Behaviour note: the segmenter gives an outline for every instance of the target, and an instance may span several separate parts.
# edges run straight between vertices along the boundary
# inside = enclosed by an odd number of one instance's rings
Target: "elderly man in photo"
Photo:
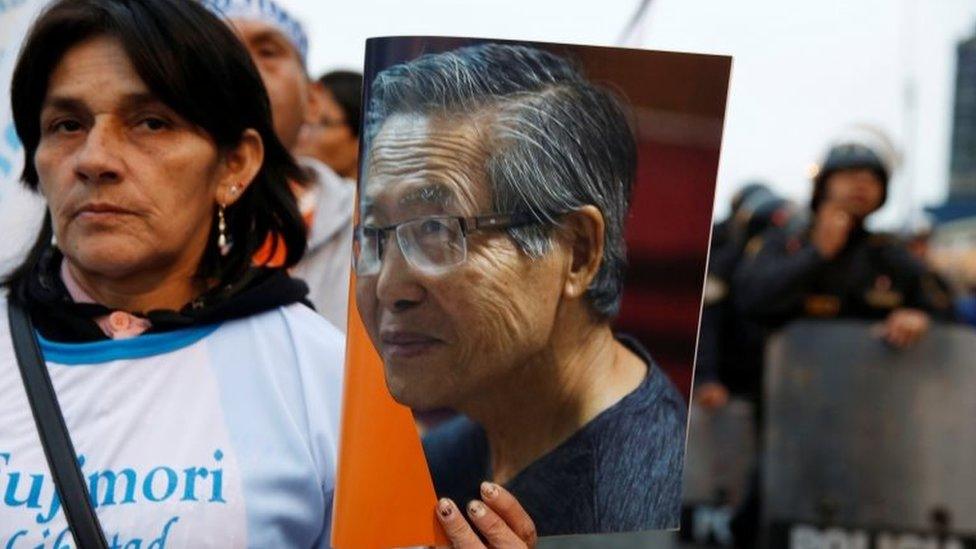
[[[383,358],[387,385],[396,400],[415,409],[451,408],[462,414],[427,433],[423,442],[440,502],[439,517],[450,533],[461,514],[455,504],[465,505],[468,518],[479,526],[500,486],[512,493],[528,513],[540,535],[677,528],[687,405],[639,342],[610,329],[620,305],[626,260],[623,229],[636,167],[636,143],[624,109],[611,93],[590,83],[566,60],[541,50],[520,46],[489,44],[424,56],[381,72],[373,84],[368,116],[368,152],[355,249],[358,307],[370,336]]]

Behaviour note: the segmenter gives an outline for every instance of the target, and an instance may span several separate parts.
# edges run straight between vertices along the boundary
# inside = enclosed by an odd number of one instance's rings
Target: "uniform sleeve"
[[[800,313],[805,298],[826,260],[812,244],[800,241],[795,251],[788,249],[789,239],[781,229],[771,229],[747,243],[743,257],[735,273],[733,283],[733,300],[738,311],[762,324],[775,324],[783,322]]]
[[[956,320],[951,291],[948,284],[936,273],[929,269],[906,249],[901,246],[890,245],[886,250],[887,260],[897,272],[906,273],[908,282],[904,306],[925,311],[937,320],[952,321]]]
[[[714,226],[708,260],[708,267],[704,290],[704,306],[701,317],[695,368],[695,385],[719,381],[719,365],[722,348],[722,328],[730,311],[729,284],[741,251],[738,244],[730,236],[729,222],[725,221]]]
[[[724,307],[720,305],[707,305],[702,312],[694,382],[696,386],[706,383],[715,382],[719,379],[718,375],[719,331]]]

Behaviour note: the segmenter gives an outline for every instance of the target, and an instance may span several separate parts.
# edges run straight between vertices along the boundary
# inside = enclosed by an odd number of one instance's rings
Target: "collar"
[[[325,164],[311,157],[299,157],[298,162],[310,175],[309,184],[316,195],[316,203],[314,216],[308,239],[308,251],[313,250],[323,245],[352,224],[356,188],[355,184],[343,179]]]
[[[126,311],[132,315],[149,321],[151,325],[144,333],[160,333],[191,327],[202,326],[246,317],[297,302],[309,305],[305,297],[309,289],[303,282],[290,278],[283,269],[252,268],[241,280],[229,285],[214,288],[178,310]],[[17,282],[13,290],[16,297],[26,304],[36,328],[45,339],[60,342],[88,342],[108,339],[106,335],[96,320],[112,314],[113,310],[97,303],[75,302],[59,274],[63,257],[57,248],[49,247],[41,256],[28,276]]]

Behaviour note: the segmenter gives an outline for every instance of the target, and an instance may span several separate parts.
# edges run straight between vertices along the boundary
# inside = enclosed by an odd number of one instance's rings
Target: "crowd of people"
[[[46,7],[29,31],[15,68],[10,92],[16,130],[26,152],[22,183],[45,199],[48,212],[30,253],[3,281],[0,359],[0,455],[8,482],[0,512],[0,536],[7,545],[70,542],[80,547],[173,546],[329,547],[344,365],[344,340],[353,236],[353,205],[358,158],[361,76],[335,72],[313,81],[306,70],[307,38],[301,25],[274,2],[245,0],[188,2],[173,0],[59,0]],[[504,487],[486,481],[461,513],[443,513],[456,505],[445,499],[436,513],[453,544],[470,544],[479,531],[487,540],[535,544],[533,521]]]
[[[776,195],[765,182],[748,182],[734,196],[729,217],[714,226],[696,368],[694,402],[702,412],[720,411],[734,399],[750,404],[756,438],[761,441],[765,419],[765,367],[767,339],[788,323],[798,320],[856,319],[876,322],[872,335],[895,351],[914,347],[936,323],[964,322],[968,298],[965,288],[951,284],[926,245],[928,235],[904,235],[871,231],[867,220],[885,204],[895,167],[893,146],[882,133],[870,128],[852,127],[829,145],[812,180],[812,194],[808,209]],[[761,466],[757,463],[730,525],[736,547],[752,547],[759,543]]]
[[[354,233],[354,201],[359,158],[362,76],[344,71],[312,80],[306,66],[308,39],[300,23],[270,0],[55,0],[28,32],[12,78],[11,97],[16,128],[25,150],[24,185],[44,198],[48,213],[29,255],[4,280],[5,337],[0,345],[0,456],[10,471],[0,518],[7,544],[74,539],[76,546],[189,546],[328,547],[337,464],[347,314],[359,314],[384,358],[390,392],[401,402],[446,405],[469,414],[430,432],[423,443],[441,499],[431,511],[456,546],[533,547],[538,535],[677,527],[686,404],[640,343],[615,337],[611,328],[622,294],[623,227],[636,168],[636,142],[623,109],[611,92],[591,83],[564,59],[530,48],[482,46],[419,59],[381,77],[370,125],[377,149],[370,153],[362,228]],[[482,152],[506,135],[513,141],[490,155],[493,165],[511,175],[535,169],[538,181],[478,173]],[[433,346],[426,365],[401,383],[399,363]],[[355,262],[359,311],[348,312],[350,270]],[[528,430],[518,417],[530,406],[548,421]],[[450,198],[444,185],[418,188],[432,174],[459,184]],[[585,180],[565,176],[586,163],[598,168]],[[547,178],[548,202],[527,188]],[[512,387],[532,382],[542,390],[520,396]],[[541,140],[566,153],[556,157],[533,145]],[[498,116],[497,128],[482,125],[490,112]],[[391,232],[398,246],[383,246]],[[470,73],[458,74],[458,58]]]
[[[73,537],[77,546],[181,546],[328,547],[336,472],[344,355],[351,269],[355,266],[358,313],[384,361],[387,385],[396,401],[421,408],[447,407],[465,413],[429,431],[423,442],[440,501],[432,512],[456,546],[533,547],[538,535],[677,527],[686,409],[683,400],[639,342],[613,334],[626,259],[622,237],[638,150],[625,114],[615,99],[557,56],[516,46],[480,46],[421,58],[389,69],[375,83],[371,118],[363,122],[363,76],[342,70],[311,78],[307,68],[308,38],[301,24],[271,0],[56,0],[38,17],[18,58],[10,93],[17,133],[25,148],[24,185],[44,197],[48,214],[24,261],[3,279],[0,349],[0,461],[10,473],[0,514],[0,539],[33,543]],[[866,222],[885,202],[895,168],[890,143],[865,131],[832,142],[818,168],[808,211],[780,198],[762,181],[746,185],[735,195],[729,219],[715,226],[707,276],[693,401],[704,410],[719,410],[735,397],[754,403],[756,430],[762,428],[764,351],[769,334],[797,318],[877,320],[877,338],[896,350],[915,346],[936,323],[968,318],[970,304],[902,238],[870,231]],[[754,546],[759,514],[758,471],[734,523],[738,545]],[[365,160],[359,228],[354,220],[361,138],[376,148]],[[519,424],[529,410],[549,423]],[[584,165],[587,178],[559,178]],[[547,389],[527,394],[513,389],[529,385]]]

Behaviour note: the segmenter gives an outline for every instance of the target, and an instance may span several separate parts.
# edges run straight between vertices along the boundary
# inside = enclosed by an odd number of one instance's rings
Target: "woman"
[[[286,275],[305,250],[305,230],[286,181],[301,173],[275,136],[267,95],[247,52],[227,26],[196,3],[171,0],[60,0],[47,9],[30,30],[13,76],[11,96],[17,132],[25,148],[24,184],[45,196],[49,214],[29,258],[6,280],[7,300],[29,312],[92,505],[111,546],[172,547],[327,547],[339,411],[343,348],[340,334],[304,304],[305,286]],[[0,322],[0,483],[5,497],[0,508],[0,538],[10,547],[70,543],[62,500],[57,496],[18,365],[5,314]],[[278,269],[252,265],[253,254],[271,234],[286,247],[286,260]]]
[[[286,275],[305,250],[305,231],[286,181],[302,176],[274,133],[268,98],[246,50],[226,25],[195,3],[172,0],[60,0],[44,11],[28,35],[15,71],[11,93],[17,131],[25,149],[24,184],[46,197],[49,215],[27,260],[6,279],[0,309],[27,310],[76,456],[79,479],[104,534],[105,547],[328,547],[341,385],[342,341],[338,331],[304,305],[305,286]],[[4,313],[0,319],[0,541],[7,547],[49,545],[55,548],[71,542],[60,478],[53,480],[21,371],[22,358],[10,340],[11,325]],[[528,520],[509,494],[501,490],[490,499],[478,529],[504,539]],[[268,240],[285,245],[285,260],[274,268],[252,265],[255,252]],[[477,541],[471,528],[443,517],[452,543]],[[489,522],[496,508],[506,522]]]

